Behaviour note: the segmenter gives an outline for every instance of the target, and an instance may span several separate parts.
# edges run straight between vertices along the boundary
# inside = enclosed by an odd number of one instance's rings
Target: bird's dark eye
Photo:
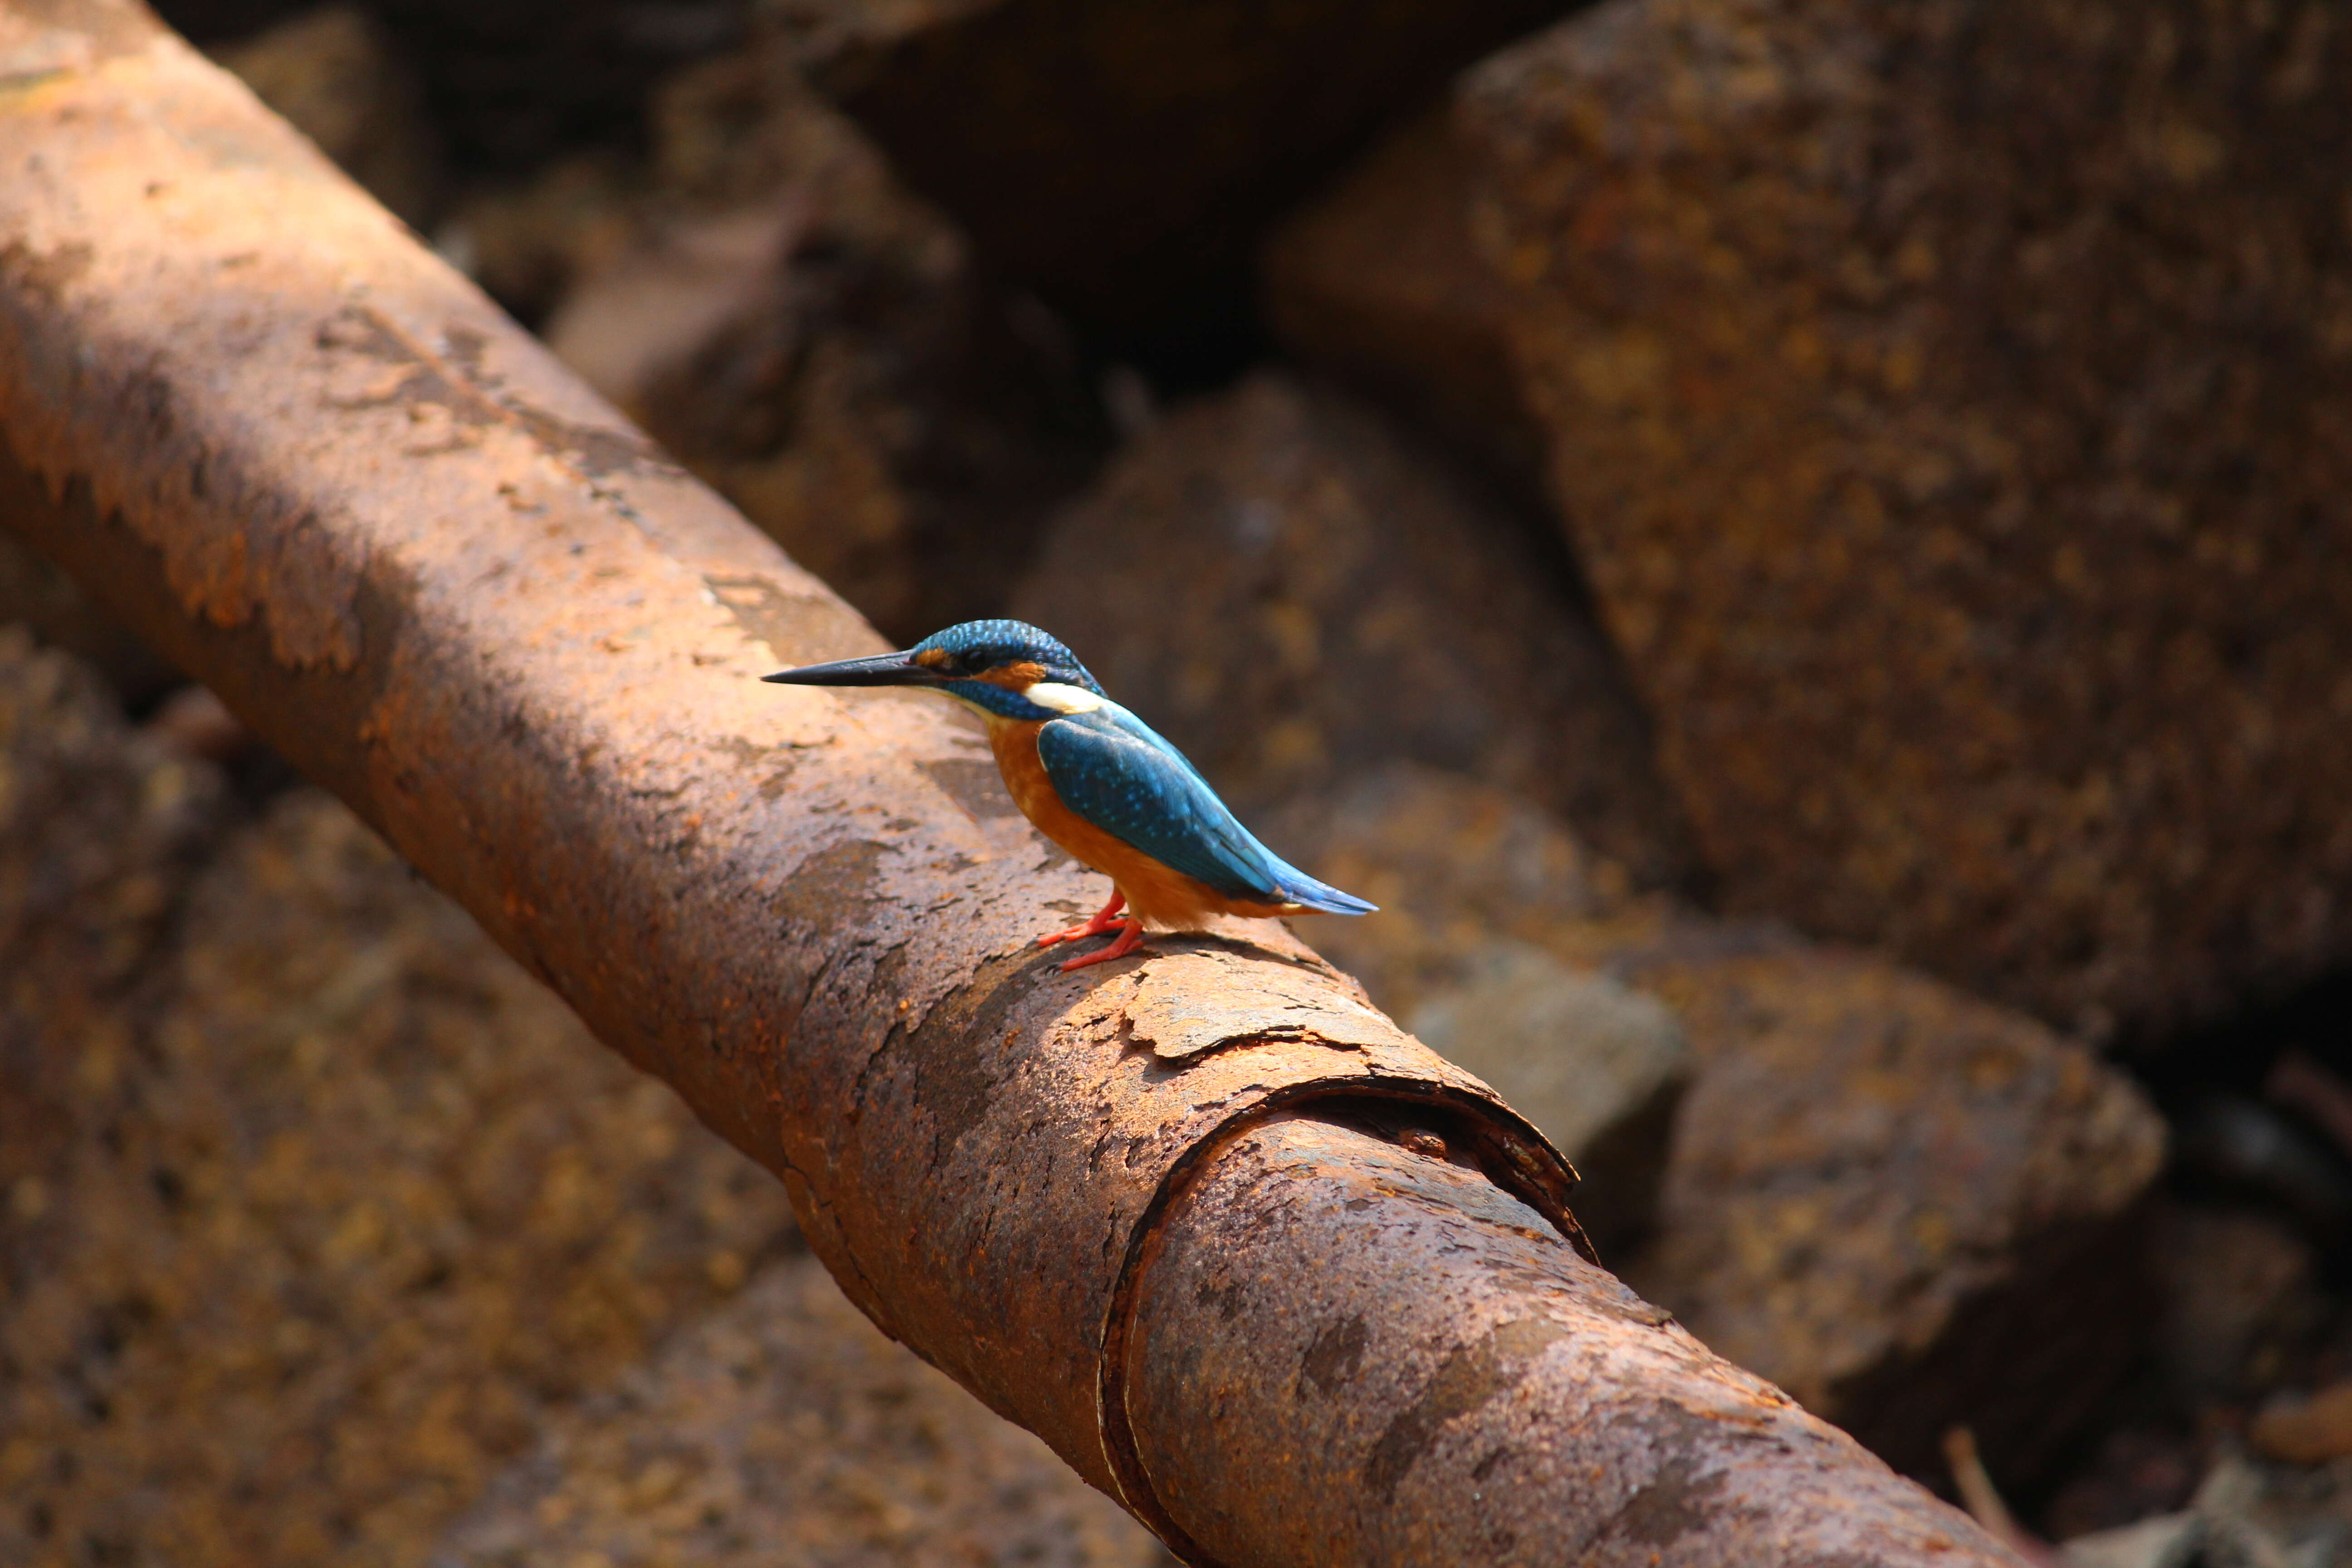
[[[961,666],[966,673],[975,674],[983,671],[992,667],[994,661],[986,649],[972,649],[965,652],[961,658]]]

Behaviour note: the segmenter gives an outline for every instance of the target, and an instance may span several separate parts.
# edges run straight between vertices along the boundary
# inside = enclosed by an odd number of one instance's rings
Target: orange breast
[[[990,737],[995,759],[1013,801],[1041,833],[1074,858],[1111,879],[1135,915],[1155,929],[1197,928],[1209,915],[1223,913],[1264,918],[1286,912],[1289,907],[1232,900],[1187,874],[1168,866],[1081,818],[1062,802],[1047,776],[1036,747],[1036,737],[1045,721],[991,718]]]

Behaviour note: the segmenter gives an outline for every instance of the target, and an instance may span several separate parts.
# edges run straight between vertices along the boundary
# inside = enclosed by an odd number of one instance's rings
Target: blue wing
[[[1328,913],[1370,913],[1375,906],[1310,878],[1275,855],[1244,828],[1180,752],[1126,710],[1108,702],[1100,709],[1055,719],[1041,729],[1035,742],[1045,774],[1064,803],[1081,818],[1162,863],[1196,879],[1226,897],[1269,903],[1294,903]]]

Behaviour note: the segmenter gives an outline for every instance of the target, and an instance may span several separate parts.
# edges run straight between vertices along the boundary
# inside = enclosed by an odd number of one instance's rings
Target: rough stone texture
[[[2324,1],[2220,7],[2199,0],[1619,0],[1482,65],[1463,104],[1486,195],[1475,231],[1493,259],[1521,286],[1511,340],[1550,445],[1550,477],[1608,624],[1658,721],[1662,761],[1734,906],[1890,945],[1950,978],[2088,1033],[2166,1030],[2352,955],[2352,240],[2342,201],[2352,140],[2352,23]]]
[[[1718,1352],[1761,1373],[1911,1473],[1934,1474],[1942,1432],[1963,1419],[1974,1427],[1995,1475],[2008,1484],[2037,1479],[2138,1350],[2147,1294],[2135,1205],[2163,1163],[2164,1126],[2130,1082],[2038,1024],[1867,955],[1822,947],[1731,956],[1711,952],[1705,932],[1619,963],[1626,981],[1674,1006],[1702,1061],[1684,1110],[1664,1194],[1660,1245],[1634,1277]]]
[[[1038,307],[1006,305],[975,280],[961,235],[934,211],[906,194],[857,130],[800,86],[788,58],[774,49],[711,61],[667,84],[655,103],[656,158],[641,195],[596,200],[589,166],[562,170],[528,203],[586,263],[545,326],[554,350],[889,635],[906,643],[950,623],[998,610],[1050,509],[1081,483],[1097,450],[1093,417],[1056,323]],[[499,221],[477,209],[475,222],[499,235]]]
[[[2057,1444],[2129,1363],[2147,1318],[2136,1205],[2163,1160],[2163,1125],[2128,1080],[2042,1026],[1865,953],[1807,943],[1777,928],[1717,921],[1641,892],[1528,803],[1460,778],[1402,767],[1376,773],[1331,800],[1287,815],[1310,869],[1387,904],[1381,920],[1318,924],[1317,945],[1364,978],[1375,999],[1411,1013],[1499,937],[1528,943],[1666,1006],[1698,1063],[1674,1131],[1654,1244],[1640,1258],[1616,1259],[1641,1293],[1674,1310],[1703,1341],[1853,1432],[1899,1467],[1927,1474],[1948,1426],[1970,1423],[2005,1485],[2042,1474]],[[1622,1171],[1596,1161],[1583,1173],[1601,1204]]]
[[[1260,262],[1260,296],[1269,327],[1288,353],[1348,382],[1426,426],[1532,496],[1541,495],[1545,438],[1521,395],[1507,336],[1512,312],[1509,286],[1474,245],[1470,228],[1471,165],[1459,146],[1443,105],[1391,134],[1269,235]]]
[[[782,1261],[615,1386],[557,1419],[533,1454],[512,1468],[445,1538],[434,1562],[490,1568],[592,1561],[625,1568],[677,1563],[856,1568],[873,1563],[1137,1568],[1171,1563],[1159,1544],[1107,1499],[1085,1487],[1035,1438],[993,1415],[861,1318],[813,1258]]]
[[[937,25],[905,29],[894,42],[856,52],[824,78],[916,185],[956,214],[992,266],[1132,350],[1181,360],[1200,353],[1192,339],[1224,309],[1218,296],[1244,297],[1249,257],[1261,226],[1311,189],[1399,111],[1438,91],[1451,74],[1496,46],[1570,9],[1574,0],[1510,0],[1470,7],[1432,0],[1234,0],[1172,5],[1149,0],[1007,0],[949,7]]]
[[[1684,870],[1683,838],[1649,768],[1646,734],[1600,639],[1549,562],[1500,510],[1381,417],[1345,398],[1266,372],[1223,395],[1179,410],[1143,434],[1052,527],[1037,565],[1014,595],[1014,612],[1067,640],[1113,695],[1177,742],[1221,789],[1249,804],[1318,788],[1398,756],[1460,769],[1515,788],[1559,810],[1647,881],[1670,880]]]
[[[118,1074],[130,1044],[125,1017],[192,878],[222,828],[225,789],[220,775],[126,726],[110,693],[89,666],[60,652],[38,649],[22,626],[0,626],[0,1196],[18,1221],[37,1217],[71,1138],[68,1123],[75,1106]],[[69,1063],[51,1055],[63,1047],[78,1059]]]
[[[420,87],[379,20],[355,5],[334,3],[282,21],[256,37],[215,51],[215,57],[393,212],[420,230],[436,216],[443,182],[437,133],[425,116]]]
[[[2168,1207],[2158,1215],[2152,1254],[2164,1300],[2157,1342],[2160,1370],[2183,1405],[2191,1408],[2245,1398],[2276,1382],[2327,1315],[2326,1300],[2318,1289],[2318,1261],[2312,1247],[2293,1227],[2262,1211],[2200,1206]]]
[[[431,1537],[528,1438],[545,1410],[610,1381],[672,1327],[725,1297],[792,1235],[784,1199],[772,1179],[698,1129],[666,1088],[626,1068],[455,909],[415,881],[344,809],[306,791],[240,837],[193,890],[177,961],[139,1007],[46,1019],[29,1051],[12,1053],[5,1105],[43,1105],[58,1135],[43,1173],[16,1179],[0,1246],[0,1561],[415,1563]],[[144,894],[96,924],[113,941],[134,938],[151,917]],[[141,874],[137,836],[89,840],[124,857],[100,889]],[[70,833],[70,812],[32,817],[46,846]],[[48,986],[82,959],[66,952],[37,972]],[[167,799],[169,773],[150,770],[147,793]]]

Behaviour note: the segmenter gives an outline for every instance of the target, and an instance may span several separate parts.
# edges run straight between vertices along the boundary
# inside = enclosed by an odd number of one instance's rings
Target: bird
[[[1139,950],[1145,930],[1197,930],[1213,914],[1271,918],[1312,911],[1356,916],[1376,912],[1375,905],[1314,879],[1283,860],[1248,831],[1178,749],[1109,696],[1066,646],[1039,627],[1013,619],[983,619],[951,626],[899,652],[808,666],[764,676],[765,682],[824,687],[905,687],[938,692],[976,710],[985,721],[995,762],[1014,804],[1045,837],[1113,882],[1111,898],[1090,920],[1037,937],[1041,948],[1118,931],[1112,943],[1059,964],[1064,973],[1124,957]]]

